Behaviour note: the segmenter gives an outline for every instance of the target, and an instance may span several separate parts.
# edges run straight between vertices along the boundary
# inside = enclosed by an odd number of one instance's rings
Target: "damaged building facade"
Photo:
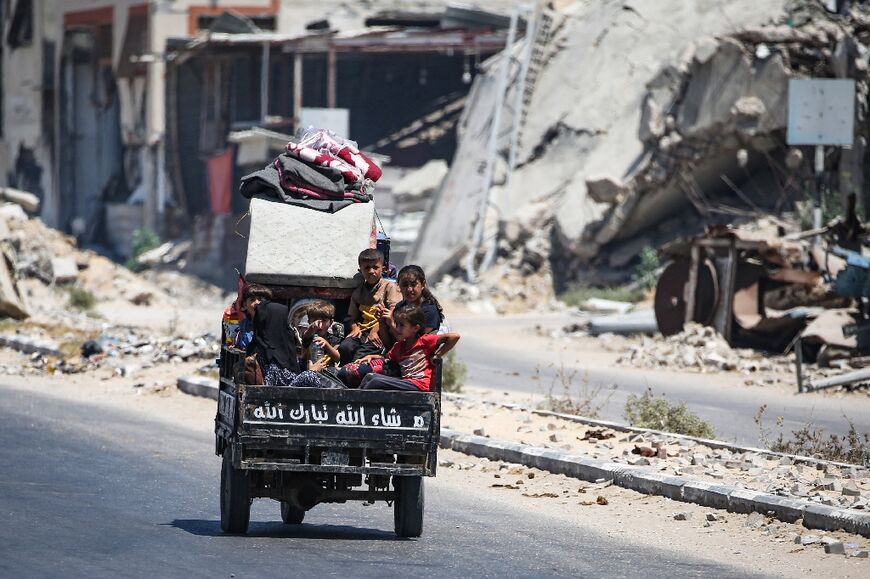
[[[691,2],[664,0],[656,2],[562,2],[548,7],[533,34],[518,43],[510,56],[514,61],[526,42],[532,46],[531,74],[521,77],[513,64],[504,95],[497,83],[506,55],[490,60],[476,81],[461,123],[459,149],[412,257],[432,272],[478,274],[485,285],[520,271],[535,285],[548,285],[558,291],[575,282],[604,285],[626,281],[643,247],[657,247],[680,236],[697,234],[715,223],[738,223],[767,216],[789,216],[800,222],[801,212],[814,203],[819,185],[813,167],[813,147],[792,147],[786,143],[789,80],[795,78],[848,78],[856,81],[855,132],[851,147],[827,147],[824,162],[826,191],[836,193],[827,200],[826,215],[834,216],[848,194],[857,195],[859,209],[868,207],[866,181],[868,30],[867,3],[794,0]],[[494,121],[493,104],[500,99],[511,102],[517,90],[523,92],[520,120],[502,117],[495,155],[488,155],[485,128]],[[479,166],[493,165],[496,178],[487,183]],[[482,222],[486,234],[475,237],[475,225]],[[514,142],[505,135],[520,134]],[[445,235],[445,223],[454,223]]]
[[[478,62],[504,48],[507,18],[494,13],[433,2],[372,1],[365,8],[335,1],[241,0],[225,1],[183,0],[49,1],[5,0],[2,5],[2,144],[0,148],[0,186],[32,192],[40,199],[39,215],[47,224],[75,235],[81,244],[101,246],[121,258],[129,257],[132,232],[145,227],[168,239],[191,236],[194,253],[188,261],[213,270],[227,254],[244,253],[244,239],[234,231],[243,208],[233,193],[244,172],[257,168],[301,126],[306,108],[314,120],[345,118],[348,135],[373,152],[390,157],[398,166],[418,167],[433,157],[450,159],[455,148],[455,127]]]

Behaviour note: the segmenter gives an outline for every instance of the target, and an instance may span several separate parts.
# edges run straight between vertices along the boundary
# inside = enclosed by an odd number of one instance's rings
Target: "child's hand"
[[[314,337],[313,339],[313,343],[324,347],[330,344],[328,342],[323,336],[317,335],[319,336]]]
[[[313,361],[309,361],[308,366],[308,370],[316,372],[319,372],[323,370],[328,366],[330,357],[324,356],[315,362]]]
[[[356,327],[351,329],[351,330],[347,335],[348,338],[358,337],[362,334],[362,330],[358,327]]]
[[[370,342],[379,348],[383,348],[383,343],[380,337],[377,327],[375,327],[369,334],[368,338]]]

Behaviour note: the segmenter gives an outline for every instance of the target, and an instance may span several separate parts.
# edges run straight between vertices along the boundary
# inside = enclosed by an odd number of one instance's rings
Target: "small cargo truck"
[[[248,530],[252,499],[265,497],[279,502],[281,519],[285,524],[301,524],[307,511],[322,503],[342,503],[352,500],[393,503],[395,533],[401,537],[419,537],[423,531],[424,477],[435,476],[440,429],[441,361],[434,361],[431,392],[275,387],[244,382],[244,352],[224,344],[219,358],[220,386],[215,422],[216,454],[222,457],[220,496],[221,528],[225,533],[244,534]],[[348,206],[331,213],[254,198],[251,203],[251,226],[246,267],[246,280],[269,286],[275,299],[293,308],[312,299],[327,299],[336,306],[338,320],[347,310],[350,294],[359,282],[354,276],[358,251],[375,244],[373,208]],[[280,236],[275,236],[275,226],[285,225]],[[317,260],[305,254],[316,247]],[[349,208],[357,214],[341,217]],[[292,252],[302,254],[295,261]],[[358,244],[347,246],[348,239]]]

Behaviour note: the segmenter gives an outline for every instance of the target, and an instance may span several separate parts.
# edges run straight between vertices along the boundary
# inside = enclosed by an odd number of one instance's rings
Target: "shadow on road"
[[[377,529],[353,527],[342,525],[305,524],[295,525],[287,525],[280,523],[257,523],[251,522],[247,536],[256,537],[283,538],[316,539],[364,540],[375,541],[402,541],[407,539],[400,539],[391,531]],[[221,530],[219,520],[188,519],[176,519],[172,523],[164,524],[198,536],[234,536],[224,534]]]

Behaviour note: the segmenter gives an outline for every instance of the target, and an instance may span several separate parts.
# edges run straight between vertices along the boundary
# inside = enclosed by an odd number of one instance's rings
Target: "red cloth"
[[[397,341],[387,354],[387,358],[398,363],[401,368],[403,379],[413,383],[420,391],[431,391],[432,358],[438,345],[438,336],[434,334],[423,334],[409,348],[405,348],[404,341]]]
[[[353,149],[349,147],[343,147],[334,154],[349,164],[353,165],[363,173],[365,178],[375,182],[382,176],[382,170],[362,152]]]
[[[341,159],[358,169],[365,178],[375,182],[382,176],[382,170],[364,154],[360,152],[355,142],[339,137],[329,130],[309,128],[305,133],[300,141],[298,146],[309,148],[317,152],[328,154]]]
[[[309,147],[301,146],[295,143],[290,142],[286,146],[287,153],[300,160],[309,163],[326,167],[331,167],[340,170],[346,184],[351,184],[357,183],[364,180],[363,172],[353,165],[341,159],[330,154],[320,152]]]
[[[207,176],[210,207],[212,213],[218,215],[231,213],[231,197],[233,173],[233,150],[230,146],[222,153],[208,158],[207,165]]]

